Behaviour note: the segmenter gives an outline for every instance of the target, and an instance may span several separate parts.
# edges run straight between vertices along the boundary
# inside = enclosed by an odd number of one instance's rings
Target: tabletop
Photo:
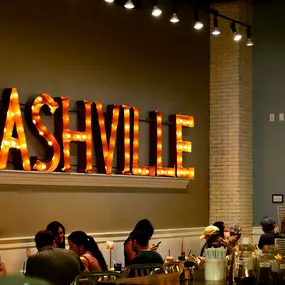
[[[114,281],[113,280],[113,284],[122,285],[122,284],[143,285],[181,285],[179,278],[180,274],[178,273],[174,273],[172,274],[159,274],[148,276],[129,278],[118,279]],[[204,272],[199,270],[195,272],[194,277],[194,284],[197,285],[226,285],[226,281],[205,281],[204,278]]]

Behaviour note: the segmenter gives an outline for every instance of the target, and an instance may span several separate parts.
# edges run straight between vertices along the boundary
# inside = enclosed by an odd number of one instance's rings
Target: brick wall
[[[222,34],[217,37],[211,35],[210,46],[210,195],[209,199],[210,207],[210,223],[218,220],[222,220],[227,224],[238,222],[242,227],[244,233],[251,235],[253,222],[253,188],[252,165],[252,53],[252,47],[246,47],[246,34],[244,29],[240,29],[243,34],[243,41],[239,43],[233,42],[233,35],[229,26],[231,22],[219,19],[219,28]],[[247,11],[244,0],[243,2],[232,2],[216,4],[212,7],[220,11],[220,13],[232,18],[247,21]]]

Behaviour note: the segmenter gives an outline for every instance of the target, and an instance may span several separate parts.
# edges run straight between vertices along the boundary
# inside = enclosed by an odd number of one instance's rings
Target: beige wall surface
[[[161,193],[134,189],[133,193],[122,190],[118,193],[112,193],[112,189],[100,189],[95,192],[78,188],[70,190],[65,188],[25,186],[0,186],[0,237],[7,237],[32,235],[52,220],[60,220],[66,227],[68,232],[78,228],[89,232],[104,232],[131,229],[140,218],[148,217],[156,228],[164,229],[197,226],[205,226],[208,222],[208,193],[209,87],[209,39],[207,30],[198,32],[192,29],[192,11],[182,9],[181,22],[178,26],[174,26],[168,21],[169,13],[160,19],[154,19],[150,14],[150,3],[138,10],[128,11],[115,5],[109,5],[102,0],[69,1],[65,0],[52,0],[46,1],[30,0],[24,1],[4,1],[1,5],[0,30],[1,39],[0,50],[0,89],[18,87],[21,103],[25,103],[29,96],[46,92],[53,97],[66,96],[74,101],[83,99],[102,102],[105,106],[109,104],[126,104],[140,108],[142,118],[146,118],[149,111],[156,110],[163,112],[165,121],[170,114],[176,113],[195,116],[195,129],[183,130],[183,138],[193,142],[193,153],[184,155],[185,166],[194,166],[196,170],[196,179],[189,184],[188,193]],[[146,123],[142,125],[140,144],[140,160],[142,164],[148,164],[148,127]],[[36,139],[27,131],[29,155],[41,155],[41,149]],[[167,163],[167,152],[168,132],[164,127],[164,158]],[[48,118],[50,126],[53,118]]]

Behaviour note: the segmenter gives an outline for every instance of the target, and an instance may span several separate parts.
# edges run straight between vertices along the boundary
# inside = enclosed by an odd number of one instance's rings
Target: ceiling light
[[[234,34],[234,41],[238,42],[239,41],[242,39],[242,35],[241,34],[237,32],[236,27],[236,23],[233,21],[230,26],[231,29]]]
[[[212,32],[212,34],[216,36],[221,34],[220,30],[218,28],[218,22],[217,15],[215,15],[214,18],[214,28]]]
[[[170,22],[174,23],[178,23],[180,21],[176,13],[173,13],[172,18],[171,16]]]
[[[113,0],[105,0],[105,2],[109,3],[113,3],[115,1]]]
[[[235,33],[234,36],[234,41],[238,42],[239,41],[242,39],[242,35],[239,33]]]
[[[249,46],[253,46],[254,44],[251,38],[250,37],[247,41],[246,45]]]
[[[194,28],[198,30],[201,30],[203,27],[204,26],[202,22],[199,21],[199,16],[198,11],[196,8],[194,12],[195,20]]]
[[[124,6],[126,9],[133,9],[135,7],[132,1],[133,0],[127,0],[127,1]]]
[[[216,27],[215,27],[212,32],[212,34],[216,36],[221,34],[220,30]]]
[[[246,45],[249,46],[253,46],[254,44],[252,40],[252,36],[250,28],[247,28],[247,41]]]
[[[152,15],[156,17],[158,17],[162,14],[162,10],[159,8],[157,7],[159,6],[154,6],[152,11]]]
[[[196,21],[194,27],[195,29],[200,30],[202,29],[204,25],[203,24],[202,22],[198,21]]]

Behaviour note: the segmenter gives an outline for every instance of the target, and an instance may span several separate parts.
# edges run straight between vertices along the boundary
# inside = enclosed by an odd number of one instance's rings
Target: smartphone
[[[157,249],[158,247],[161,243],[161,242],[162,241],[158,242],[155,246]]]

